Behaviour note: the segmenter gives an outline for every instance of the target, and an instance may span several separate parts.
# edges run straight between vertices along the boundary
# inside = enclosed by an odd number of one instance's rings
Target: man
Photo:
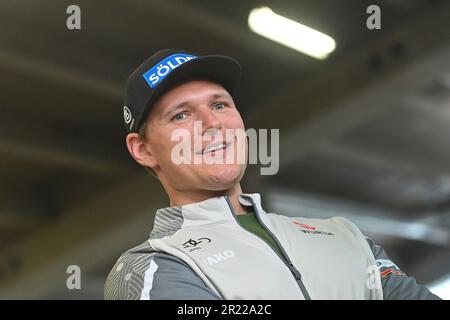
[[[128,132],[126,143],[131,156],[159,179],[170,200],[170,207],[157,210],[150,239],[123,254],[110,272],[105,287],[105,299],[439,299],[424,287],[417,285],[414,279],[407,276],[389,259],[383,250],[361,234],[358,228],[344,218],[316,219],[284,216],[263,211],[259,194],[243,194],[240,183],[246,168],[246,161],[238,161],[242,155],[247,159],[247,144],[240,139],[238,134],[225,139],[227,131],[241,132],[245,129],[242,119],[233,101],[233,94],[241,72],[240,64],[233,58],[218,55],[198,56],[175,50],[162,50],[143,62],[127,79],[124,113],[125,124]],[[175,133],[184,139],[181,149],[179,139],[173,139]],[[216,161],[196,161],[208,158]]]

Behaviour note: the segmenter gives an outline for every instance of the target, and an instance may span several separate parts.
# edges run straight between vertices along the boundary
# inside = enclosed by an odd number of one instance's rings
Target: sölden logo
[[[155,65],[149,70],[142,75],[147,82],[151,88],[155,88],[166,76],[176,68],[182,64],[198,57],[193,55],[187,54],[174,54],[167,57]]]

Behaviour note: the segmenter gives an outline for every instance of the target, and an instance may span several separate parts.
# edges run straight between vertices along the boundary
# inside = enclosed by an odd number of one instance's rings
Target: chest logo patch
[[[306,234],[319,235],[329,235],[334,236],[334,234],[330,232],[318,230],[316,227],[312,226],[296,221],[292,221],[293,224],[298,226],[300,231]]]

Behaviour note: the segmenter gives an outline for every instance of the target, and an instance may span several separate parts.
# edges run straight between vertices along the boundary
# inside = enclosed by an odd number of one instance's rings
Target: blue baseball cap
[[[234,58],[222,55],[210,55],[200,56],[179,50],[165,49],[158,52],[143,62],[129,77],[126,82],[123,112],[125,125],[128,133],[137,132],[144,122],[152,105],[166,92],[177,85],[195,78],[200,78],[207,79],[220,84],[233,96],[236,87],[240,79],[241,73],[241,67],[238,61]]]

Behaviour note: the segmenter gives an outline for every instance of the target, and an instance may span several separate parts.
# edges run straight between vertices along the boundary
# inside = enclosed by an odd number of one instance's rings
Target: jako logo
[[[151,88],[155,88],[170,72],[182,64],[193,59],[197,59],[197,56],[185,54],[173,54],[158,63],[145,73],[143,75],[144,78],[150,86]]]
[[[202,260],[207,264],[212,265],[217,264],[224,261],[234,257],[235,255],[235,253],[231,250],[224,250],[224,251],[217,254],[215,254],[204,259]]]
[[[202,238],[197,239],[199,240],[195,240],[191,238],[189,240],[182,244],[184,249],[185,248],[195,247],[201,243],[207,241],[209,244],[211,241],[211,239],[209,238],[204,237]]]

